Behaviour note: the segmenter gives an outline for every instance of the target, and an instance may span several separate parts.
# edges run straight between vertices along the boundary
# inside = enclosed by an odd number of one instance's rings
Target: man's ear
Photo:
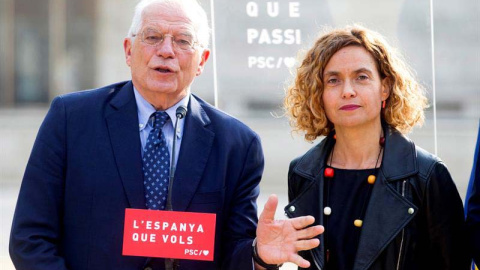
[[[128,37],[124,39],[124,50],[126,62],[128,66],[131,66],[131,60],[132,48],[133,44],[132,43],[132,39]]]
[[[197,69],[196,76],[198,76],[202,74],[203,70],[208,59],[210,55],[210,50],[208,49],[204,49],[202,55],[201,54],[201,59]]]

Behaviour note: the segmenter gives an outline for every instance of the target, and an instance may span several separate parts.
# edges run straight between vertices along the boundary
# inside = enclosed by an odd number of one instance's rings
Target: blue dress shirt
[[[138,110],[139,129],[142,148],[142,158],[148,136],[153,127],[153,120],[154,120],[151,116],[156,110],[149,102],[144,99],[134,86],[134,92],[137,106]],[[174,105],[165,111],[169,116],[171,121],[167,122],[162,129],[162,131],[165,137],[167,146],[169,150],[171,157],[172,153],[172,146],[173,140],[174,126],[176,118],[176,109],[181,105],[187,106],[190,98],[190,94],[187,94],[184,98]],[[175,157],[174,165],[176,166],[181,146],[182,139],[183,135],[184,124],[185,118],[178,120],[178,126],[176,142]]]

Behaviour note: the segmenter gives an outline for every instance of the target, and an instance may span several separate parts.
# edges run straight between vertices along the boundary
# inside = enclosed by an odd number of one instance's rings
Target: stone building
[[[283,95],[284,83],[289,77],[297,51],[308,46],[320,29],[326,25],[336,26],[359,22],[386,35],[394,45],[401,49],[432,97],[432,73],[430,11],[429,1],[404,0],[362,1],[306,0],[277,1],[255,0],[227,1],[211,0],[214,4],[216,42],[215,51],[220,107],[236,115],[263,115],[268,117],[270,112],[278,109]],[[86,0],[82,1],[66,0],[1,0],[0,5],[0,60],[0,107],[46,106],[55,95],[68,92],[97,87],[129,78],[129,73],[124,61],[122,41],[127,32],[136,0]],[[434,1],[434,15],[436,86],[436,97],[439,115],[461,117],[479,117],[480,91],[480,3],[476,0],[459,0],[453,6],[450,0]],[[209,61],[205,74],[199,77],[193,90],[213,102],[213,61]],[[210,13],[210,0],[202,0],[203,7]]]

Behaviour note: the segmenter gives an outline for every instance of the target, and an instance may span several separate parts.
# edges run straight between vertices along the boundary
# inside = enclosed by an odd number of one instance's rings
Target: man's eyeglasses
[[[152,46],[156,46],[163,43],[167,36],[170,36],[173,48],[176,48],[185,51],[189,51],[194,50],[199,43],[193,40],[193,36],[188,34],[176,34],[172,35],[168,34],[164,34],[153,29],[145,29],[140,35],[141,41],[147,44]],[[133,35],[134,37],[137,35]]]

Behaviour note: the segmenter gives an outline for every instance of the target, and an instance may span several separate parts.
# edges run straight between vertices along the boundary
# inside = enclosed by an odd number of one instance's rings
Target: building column
[[[66,78],[67,74],[66,65],[66,26],[67,22],[66,15],[66,0],[49,0],[49,67],[50,71],[49,76],[49,98],[51,99],[56,96],[67,92],[67,87]]]
[[[14,0],[1,0],[0,5],[0,38],[2,45],[0,49],[0,106],[5,107],[10,107],[14,106],[15,100],[15,38],[14,33],[15,15],[15,5]]]

